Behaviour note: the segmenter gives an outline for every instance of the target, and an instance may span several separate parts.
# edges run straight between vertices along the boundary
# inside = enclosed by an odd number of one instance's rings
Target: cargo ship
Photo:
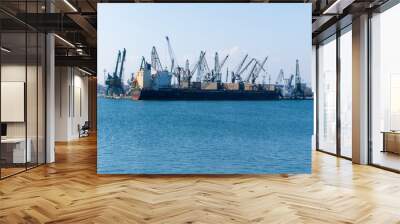
[[[229,73],[227,68],[224,83],[222,80],[222,68],[228,58],[229,55],[225,56],[221,62],[217,51],[215,55],[214,69],[210,69],[205,58],[205,52],[201,50],[199,58],[191,70],[187,59],[184,68],[175,64],[175,60],[171,56],[171,65],[170,69],[162,66],[157,52],[154,46],[151,53],[151,62],[149,63],[142,57],[139,70],[128,80],[128,89],[124,90],[122,83],[123,62],[125,58],[126,50],[119,51],[115,70],[113,74],[108,74],[106,82],[107,87],[105,95],[114,98],[122,96],[129,97],[134,100],[268,100],[291,99],[303,99],[312,98],[312,92],[310,88],[306,87],[305,83],[301,83],[298,60],[296,60],[296,75],[291,75],[289,79],[284,79],[283,70],[274,84],[265,84],[265,80],[261,83],[256,81],[262,71],[264,74],[264,79],[267,73],[264,67],[268,57],[260,61],[254,58],[247,60],[248,55],[245,56],[234,72]],[[293,79],[295,79],[295,85],[291,84]],[[168,47],[169,45],[169,40],[167,36]]]
[[[281,98],[280,92],[274,88],[274,85],[262,84],[250,84],[241,82],[233,83],[223,83],[219,81],[191,81],[188,79],[179,80],[178,84],[174,86],[171,85],[171,78],[173,77],[173,73],[165,70],[152,72],[152,66],[143,59],[139,70],[130,82],[132,87],[130,93],[133,100],[277,100]]]
[[[137,100],[276,100],[280,99],[280,95],[278,91],[258,90],[253,90],[249,91],[243,90],[209,90],[193,89],[167,88],[155,90],[151,89],[134,90],[132,94],[132,99]]]
[[[268,100],[293,99],[292,94],[282,91],[284,89],[274,84],[259,84],[244,82],[240,80],[229,83],[225,82],[208,80],[198,81],[190,81],[190,78],[180,79],[176,85],[171,85],[171,80],[174,74],[166,70],[156,71],[153,70],[151,64],[142,59],[142,62],[139,71],[137,71],[135,77],[132,76],[131,80],[129,82],[131,87],[130,91],[130,95],[133,100]],[[305,99],[304,95],[298,98]]]

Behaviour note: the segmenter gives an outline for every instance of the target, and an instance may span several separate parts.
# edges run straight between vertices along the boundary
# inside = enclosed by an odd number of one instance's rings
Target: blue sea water
[[[286,100],[276,101],[139,101],[98,98],[98,159],[97,168],[99,174],[254,174],[277,173],[311,173],[311,139],[313,124],[313,100],[293,101]]]

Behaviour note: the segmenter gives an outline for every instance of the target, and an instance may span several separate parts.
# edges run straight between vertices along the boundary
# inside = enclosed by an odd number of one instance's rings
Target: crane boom
[[[245,64],[247,65],[236,75],[240,76],[250,65],[253,61],[255,61],[254,57],[253,59],[252,59],[247,63],[249,64]]]
[[[122,77],[124,66],[125,59],[126,53],[126,49],[124,48],[123,50],[121,62],[120,68],[119,79],[123,78]]]
[[[115,70],[113,75],[114,77],[117,76],[118,69],[120,60],[121,60],[121,52],[119,49],[118,53],[116,65]]]
[[[220,65],[219,68],[218,73],[220,73],[222,69],[222,68],[227,60],[229,56],[229,53],[223,60]]]
[[[265,72],[264,68],[264,64],[265,65],[268,58],[268,55],[261,64],[260,69],[259,71],[264,70]]]
[[[291,88],[292,86],[292,82],[294,77],[293,73],[288,80],[287,83],[287,88]]]
[[[201,62],[202,62],[204,57],[206,53],[207,52],[201,51],[200,54],[199,60],[197,62],[193,67],[192,70],[189,70],[189,82],[190,80],[193,76],[196,71],[199,67]]]
[[[283,69],[280,69],[280,71],[278,75],[275,83],[278,85],[278,84],[282,83],[282,80],[284,80],[284,73]]]
[[[260,63],[255,59],[254,58],[255,62],[254,65],[251,70],[249,74],[245,80],[247,83],[248,83],[250,79],[253,75],[255,72],[257,68],[257,65]]]
[[[251,82],[254,84],[259,75],[262,69],[265,73],[266,72],[264,68],[264,66],[268,58],[267,56],[261,64],[258,62],[259,67],[258,68],[256,71],[255,70],[253,74],[252,72],[252,78]]]
[[[169,53],[171,61],[171,69],[170,67],[171,72],[173,72],[175,68],[176,64],[176,61],[174,53],[172,47],[170,43],[169,37],[167,35],[166,37],[168,48]]]
[[[205,55],[205,52],[201,51],[200,56],[198,61],[194,66],[190,72],[191,75],[193,75],[196,71],[200,65],[200,64],[202,61]]]
[[[163,69],[161,62],[156,49],[155,46],[153,46],[151,54],[151,65],[154,70],[158,71],[162,71]]]
[[[207,61],[205,57],[203,57],[202,64],[202,68],[205,73],[206,71],[206,74],[211,74]]]
[[[235,74],[239,74],[240,71],[246,60],[248,56],[248,54],[246,54],[242,61],[239,65],[237,69],[236,70]]]

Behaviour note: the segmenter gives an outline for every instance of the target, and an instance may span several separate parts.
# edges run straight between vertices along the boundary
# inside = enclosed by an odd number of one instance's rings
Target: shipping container
[[[225,90],[239,90],[239,83],[224,83],[223,85]]]
[[[263,85],[262,89],[264,90],[271,91],[275,91],[275,85],[273,84],[263,84],[262,87]]]
[[[244,90],[246,91],[250,91],[254,90],[254,85],[252,84],[244,84]]]
[[[189,88],[189,82],[187,81],[181,81],[180,83],[180,87],[183,88]]]
[[[191,88],[196,89],[201,89],[201,82],[192,82],[191,84]]]
[[[202,83],[201,84],[201,89],[208,90],[218,90],[218,83],[216,82],[204,82]]]

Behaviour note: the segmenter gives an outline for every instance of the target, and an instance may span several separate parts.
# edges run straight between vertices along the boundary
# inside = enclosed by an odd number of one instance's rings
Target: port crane
[[[292,87],[292,82],[294,77],[293,73],[288,79],[285,79],[285,86],[287,89],[291,89]]]
[[[209,80],[213,82],[215,81],[220,82],[222,77],[222,73],[221,72],[222,68],[227,60],[229,56],[229,54],[223,59],[221,63],[219,63],[219,59],[218,52],[215,53],[214,62],[214,68],[211,73],[212,73],[211,80]]]
[[[119,78],[120,82],[122,80],[122,76],[124,68],[124,65],[126,53],[126,49],[124,48],[122,55],[121,63],[120,67]]]
[[[183,77],[185,72],[184,68],[180,67],[177,62],[176,59],[174,52],[171,45],[170,40],[168,36],[166,36],[166,39],[169,53],[171,61],[171,66],[170,71],[173,75],[178,81],[178,85],[180,85],[181,77]]]
[[[296,63],[295,78],[295,85],[293,95],[296,98],[303,98],[305,97],[304,92],[304,90],[301,84],[301,79],[299,65],[299,61],[300,60],[296,59]]]
[[[284,70],[282,69],[280,69],[280,71],[275,82],[276,85],[281,87],[282,88],[286,88],[284,89],[288,90],[292,88],[292,83],[294,75],[292,74],[289,78],[285,78],[284,74]]]
[[[236,69],[235,72],[232,72],[231,77],[232,84],[233,83],[235,83],[235,81],[241,81],[241,77],[240,77],[239,73],[245,62],[247,59],[248,55],[247,53],[241,62]]]
[[[107,71],[105,68],[103,71],[103,75],[104,85],[107,79]]]
[[[118,96],[124,93],[122,77],[124,68],[124,65],[126,53],[126,49],[124,48],[122,52],[118,51],[117,59],[115,69],[113,74],[112,75],[108,74],[105,83],[107,87],[106,91],[106,95],[111,96]]]
[[[295,80],[296,88],[299,88],[297,87],[301,84],[301,80],[299,68],[299,61],[300,60],[296,59],[296,65],[295,76]]]
[[[213,81],[218,79],[218,73],[217,73],[219,69],[218,68],[220,64],[219,63],[219,57],[218,52],[215,52],[214,63],[214,69],[210,72],[212,73],[211,78],[210,82],[211,81]]]
[[[251,71],[247,77],[245,81],[247,83],[252,82],[250,83],[255,84],[255,82],[259,75],[262,70],[265,71],[264,66],[268,58],[267,56],[261,63],[258,60],[254,59],[255,62],[253,67],[252,67]]]
[[[205,81],[209,81],[211,80],[211,76],[212,74],[208,65],[207,61],[205,57],[205,52],[202,51],[204,55],[200,58],[199,62],[199,66],[197,72],[197,81],[199,81],[199,82],[203,79]]]
[[[267,71],[264,69],[264,65],[265,65],[268,59],[268,55],[260,65],[259,63],[259,67],[256,73],[255,72],[252,78],[252,83],[254,84],[259,75],[261,71],[261,70],[265,72],[266,76],[267,75]]]
[[[175,68],[175,61],[176,63],[175,55],[173,51],[172,47],[170,43],[169,37],[167,36],[166,35],[167,46],[168,44],[168,49],[171,61],[171,63],[170,72],[174,72]]]
[[[196,64],[195,64],[191,70],[189,68],[189,63],[187,59],[187,61],[185,70],[187,71],[187,80],[190,84],[191,79],[197,70],[198,72],[201,65],[202,61],[203,63],[203,59],[205,56],[205,52],[201,51],[199,58],[199,59]]]
[[[203,58],[201,64],[200,63],[201,67],[200,65],[201,71],[200,69],[201,73],[201,77],[203,77],[203,81],[208,82],[212,81],[213,79],[213,71],[209,69],[208,63],[206,59],[207,58]]]
[[[202,63],[203,57],[205,56],[205,52],[201,51],[199,58],[199,59],[194,65],[191,70],[190,67],[189,60],[187,59],[185,64],[185,68],[183,74],[183,80],[188,81],[190,83],[191,80],[196,71],[199,71],[200,63]]]
[[[284,73],[283,69],[280,69],[280,71],[277,77],[275,84],[277,85],[284,84]]]
[[[185,63],[185,66],[184,75],[189,82],[190,82],[191,77],[190,76],[191,72],[190,74],[190,67],[188,58]]]
[[[129,95],[131,95],[133,90],[132,86],[133,88],[135,85],[135,77],[134,73],[132,73],[130,78],[127,80],[127,85],[128,83],[129,88],[126,94]]]
[[[163,69],[161,62],[156,49],[154,45],[151,52],[151,67],[156,71],[162,71]]]
[[[281,94],[284,96],[289,97],[287,96],[292,96],[293,94],[293,88],[292,84],[294,76],[292,73],[289,78],[285,78],[282,80],[284,80],[283,84],[281,88]]]
[[[245,71],[248,69],[253,62],[258,63],[255,61],[257,60],[253,58],[244,66],[245,67],[236,74],[235,75],[235,80],[239,82],[240,82],[244,81],[242,79],[242,75],[244,72]]]

